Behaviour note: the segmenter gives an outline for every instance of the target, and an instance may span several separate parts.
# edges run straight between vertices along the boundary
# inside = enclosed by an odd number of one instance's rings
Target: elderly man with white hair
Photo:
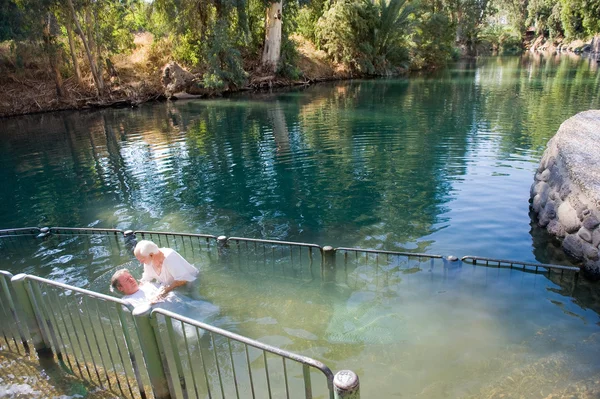
[[[159,248],[153,241],[143,240],[138,242],[134,250],[134,254],[139,261],[143,264],[144,270],[141,280],[142,283],[156,280],[160,285],[158,292],[152,302],[161,301],[169,292],[178,287],[195,280],[198,274],[198,270],[173,249],[167,248]]]

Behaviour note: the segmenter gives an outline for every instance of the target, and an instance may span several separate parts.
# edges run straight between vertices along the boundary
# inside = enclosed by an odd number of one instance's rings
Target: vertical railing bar
[[[178,378],[183,395],[185,399],[189,397],[187,389],[187,385],[185,381],[185,377],[181,360],[175,337],[175,333],[173,327],[173,320],[171,317],[163,315],[165,318],[166,325],[169,344],[170,344],[176,367],[179,378]]]
[[[29,353],[29,349],[26,337],[22,329],[22,325],[20,323],[14,302],[11,296],[11,293],[6,280],[5,276],[0,276],[0,279],[8,309],[9,309],[9,313],[7,313],[7,320],[11,315],[14,322],[14,326],[20,339],[24,349],[25,353]],[[16,342],[16,338],[13,334],[13,339],[17,348],[18,353],[21,354],[19,346]],[[4,307],[4,301],[0,301],[3,307]]]
[[[72,355],[80,374],[80,376],[82,379],[84,378],[82,370],[78,360],[74,345],[66,323],[66,319],[62,311],[63,307],[62,306],[58,306],[67,339],[70,346]],[[71,363],[69,356],[67,354],[67,359],[70,368],[75,375],[75,371]],[[57,303],[61,304],[60,296],[55,292]]]
[[[132,341],[129,332],[127,323],[125,319],[125,312],[123,306],[119,306],[119,304],[115,304],[115,306],[119,320],[119,322],[125,343],[126,349],[127,347],[131,364],[138,385],[138,389],[142,398],[142,399],[146,399],[146,395],[140,371],[140,367],[135,354]],[[129,384],[129,378],[127,378],[128,386]]]
[[[375,255],[376,265],[375,264],[376,273],[376,289],[380,288],[379,287],[379,268],[380,270],[379,265],[379,255],[377,252]]]
[[[244,344],[245,348],[246,357],[248,369],[250,383],[251,387],[252,397],[254,399],[256,398],[251,368],[251,365],[249,356],[248,345],[246,344]]]
[[[234,382],[235,386],[236,394],[237,399],[239,399],[239,391],[235,366],[231,345],[231,339],[227,338],[229,350],[231,364]]]
[[[236,244],[237,252],[237,257],[238,269],[241,269],[241,253],[240,242],[239,240],[235,240]]]
[[[55,330],[58,334],[58,338],[57,342],[60,342],[62,349],[57,348],[57,358],[64,363],[63,352],[65,353],[70,367],[71,367],[70,361],[68,359],[68,355],[66,349],[65,341],[62,336],[59,325],[58,321],[54,312],[48,312],[47,309],[45,311],[50,315],[53,320],[50,322],[55,326],[52,329],[53,335],[56,335]],[[48,301],[50,301],[50,292],[54,292],[56,296],[55,290],[51,289],[51,287],[47,287],[47,292]],[[60,305],[56,307],[60,310]],[[45,308],[45,302],[42,306]],[[59,305],[59,301],[57,301],[57,305]]]
[[[123,358],[121,352],[118,341],[113,319],[110,315],[110,309],[106,303],[105,307],[107,310],[108,318],[112,333],[115,345],[114,349],[115,349],[120,359],[123,366],[123,370],[125,371]],[[116,364],[113,359],[113,368],[116,380],[117,380],[117,384],[122,395],[125,396],[125,393],[118,374]],[[118,307],[123,305],[115,302],[115,307],[118,311]],[[129,384],[127,376],[124,376],[128,384]]]
[[[112,368],[113,373],[116,373],[115,363],[114,362],[106,334],[105,328],[103,326],[101,329],[105,345],[106,343],[106,350],[108,353],[109,358]],[[102,323],[101,318],[99,306],[99,301],[94,301],[95,307],[95,313],[100,323]],[[111,390],[113,390],[111,379],[108,375],[108,369],[103,362],[105,369],[105,373],[107,377],[109,388]],[[110,318],[110,314],[108,312],[108,318]]]
[[[267,384],[267,387],[269,395],[269,399],[272,399],[271,387],[269,374],[268,367],[267,356],[266,351],[263,350],[263,357],[265,368],[265,372]]]
[[[223,384],[222,379],[221,372],[218,360],[216,342],[215,344],[214,335],[211,331],[208,331],[213,347],[213,352],[215,360],[215,363],[219,380],[221,391],[222,397],[225,398],[225,396]]]
[[[195,327],[197,342],[199,351],[200,359],[204,373],[209,399],[212,399],[212,397],[208,375],[202,353],[202,347],[200,341],[200,337],[199,328]]]
[[[7,325],[9,329],[8,330],[13,339],[15,343],[16,349],[19,354],[21,354],[21,353],[14,337],[14,334],[11,327],[12,323],[3,323],[3,325]],[[5,331],[6,331],[3,327],[2,330],[2,334],[10,351],[12,351],[12,349],[9,341],[10,341],[6,336]],[[6,315],[4,319],[8,321],[10,318],[8,314],[5,310],[4,304],[3,301],[0,301],[0,304],[2,308],[3,313]]]
[[[91,315],[90,309],[87,303],[86,298],[82,298],[82,302],[91,325],[94,338],[98,352],[107,382],[110,380],[102,352],[96,330],[94,327],[93,322]],[[102,330],[101,321],[99,320],[100,325],[99,326]],[[100,382],[102,388],[104,389],[102,382]]]
[[[88,348],[92,363],[94,367],[95,372],[99,382],[100,382],[100,377],[97,368],[94,355],[92,350],[91,347],[86,329],[81,316],[81,309],[79,309],[77,313],[83,332],[86,344]],[[83,304],[84,299],[85,298],[81,297],[82,302]],[[93,383],[93,378],[92,381]]]
[[[313,268],[313,256],[312,251],[313,253],[313,248],[311,247],[306,248],[308,249],[309,265],[309,270],[311,279],[314,279]]]
[[[86,370],[89,377],[90,381],[93,381],[86,358],[84,352],[83,345],[81,344],[81,340],[79,336],[78,330],[73,317],[70,304],[73,301],[65,301],[65,305],[67,308],[67,313],[71,322],[72,328],[75,334],[85,370]],[[72,298],[76,295],[73,293]]]
[[[184,236],[180,236],[181,242],[181,246],[183,254],[184,253],[186,253],[185,240],[186,237]]]
[[[288,399],[290,398],[289,394],[288,377],[287,373],[286,358],[281,356],[283,364],[284,377],[285,387],[286,399]]]
[[[196,380],[195,374],[193,371],[193,365],[190,353],[190,347],[188,344],[187,334],[185,329],[184,327],[184,323],[185,322],[181,321],[181,327],[183,332],[184,344],[186,349],[188,361],[189,363],[190,373],[192,377],[192,379],[195,395],[198,399],[199,393]]]
[[[303,364],[303,375],[305,390],[305,398],[308,399],[312,399],[312,386],[309,366],[305,364]]]
[[[263,262],[265,266],[265,272],[266,270],[267,263],[266,254],[266,245],[264,244],[262,245],[263,251]]]

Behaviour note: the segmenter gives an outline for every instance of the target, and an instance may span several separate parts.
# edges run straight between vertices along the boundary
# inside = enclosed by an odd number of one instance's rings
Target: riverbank
[[[135,42],[136,49],[130,54],[117,56],[112,60],[116,73],[107,82],[107,91],[99,95],[95,91],[91,74],[85,75],[83,85],[78,84],[74,78],[65,79],[64,83],[65,97],[57,97],[55,82],[51,75],[32,59],[25,61],[28,67],[22,73],[10,72],[11,64],[8,47],[0,49],[0,68],[5,70],[0,75],[0,84],[3,88],[3,93],[0,97],[0,117],[6,117],[37,113],[65,110],[79,110],[108,107],[134,107],[145,102],[166,100],[165,89],[161,81],[162,67],[167,63],[168,59],[158,56],[152,45],[152,38],[147,34],[137,35]],[[300,71],[298,80],[265,76],[259,73],[251,73],[245,86],[218,91],[211,91],[208,95],[194,97],[221,96],[233,92],[270,89],[270,88],[313,84],[319,82],[364,77],[354,75],[342,65],[331,62],[323,51],[317,49],[309,42],[299,37],[295,37],[298,53],[297,67]],[[179,95],[175,98],[185,98],[185,95]],[[398,70],[399,75],[407,71]]]

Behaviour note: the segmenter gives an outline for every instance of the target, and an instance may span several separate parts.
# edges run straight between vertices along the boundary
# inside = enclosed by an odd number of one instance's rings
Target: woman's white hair
[[[134,250],[134,255],[140,255],[145,257],[159,252],[159,248],[158,247],[154,242],[147,240],[142,240],[137,243],[137,244]]]

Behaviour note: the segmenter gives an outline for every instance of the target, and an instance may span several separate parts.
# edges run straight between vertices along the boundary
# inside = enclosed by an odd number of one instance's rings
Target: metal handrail
[[[524,270],[527,266],[531,267],[535,267],[536,271],[538,271],[538,268],[544,268],[550,270],[571,271],[576,273],[580,273],[580,268],[571,266],[567,266],[547,264],[542,264],[526,262],[519,262],[510,260],[489,258],[476,256],[467,255],[462,257],[461,260],[463,262],[468,262],[477,265],[477,262],[480,261],[485,262],[488,266],[490,262],[496,264],[495,266],[500,267],[504,267],[513,268],[514,265],[520,266]]]
[[[137,230],[133,232],[136,235],[140,234],[143,238],[144,235],[154,235],[152,234],[161,235],[168,235],[182,237],[192,237],[199,238],[212,239],[216,240],[217,236],[207,234],[191,233],[179,233],[173,232],[153,231]]]
[[[229,237],[226,241],[230,241],[251,242],[268,244],[281,245],[286,245],[291,246],[306,247],[318,249],[322,252],[322,247],[316,244],[297,242],[284,241],[265,239],[258,239],[239,237]]]
[[[335,251],[358,252],[370,253],[377,254],[383,254],[397,256],[417,257],[422,258],[427,258],[440,259],[444,257],[440,255],[418,253],[406,252],[402,252],[381,250],[365,249],[357,248],[339,247],[334,249]]]
[[[4,229],[0,230],[0,236],[26,235],[35,235],[39,234],[41,229],[38,227],[23,227],[25,228]]]
[[[321,372],[326,377],[330,399],[334,398],[334,383],[333,385],[334,376],[331,370],[324,364],[311,358],[284,350],[243,336],[175,313],[164,309],[156,308],[151,311],[152,318],[156,314],[160,314],[164,316],[210,332],[255,348],[267,352],[271,353],[285,359],[290,359],[303,365],[303,373],[305,381],[305,390],[307,398],[312,398],[312,390],[308,366]],[[267,375],[267,381],[269,380],[268,373],[268,367],[266,367],[266,357],[265,360],[265,367]],[[287,373],[286,376],[286,390],[288,389],[287,384]],[[271,394],[270,389],[271,389],[269,384],[269,395]],[[220,371],[218,368],[219,376],[220,379]],[[213,339],[213,348],[215,348]],[[284,373],[285,371],[285,362],[284,364]],[[252,385],[252,376],[250,381]],[[167,326],[171,325],[168,322]]]
[[[27,279],[36,281],[68,290],[81,293],[89,296],[118,303],[129,309],[131,311],[133,310],[133,306],[128,302],[116,297],[77,287],[33,275],[28,274],[24,277]]]
[[[92,228],[82,228],[60,227],[51,227],[48,231],[52,234],[106,234],[104,235],[112,234],[116,235],[124,232],[119,229]]]

